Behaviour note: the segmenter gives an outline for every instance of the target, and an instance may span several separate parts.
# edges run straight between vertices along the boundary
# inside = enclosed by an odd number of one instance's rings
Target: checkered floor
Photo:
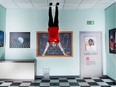
[[[104,77],[100,77],[98,78],[55,78],[45,79],[39,78],[34,81],[0,81],[0,87],[116,87],[116,83],[114,81],[107,77],[108,78]]]

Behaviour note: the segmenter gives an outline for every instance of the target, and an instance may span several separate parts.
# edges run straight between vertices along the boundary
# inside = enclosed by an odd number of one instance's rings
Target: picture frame
[[[85,42],[84,40],[85,44],[85,51],[87,51],[92,52],[97,50],[97,46],[96,37],[94,36],[88,36],[84,37]]]
[[[62,47],[67,55],[68,56],[64,56],[61,50],[58,46],[57,44],[56,48],[54,48],[50,43],[48,50],[47,49],[46,53],[44,57],[72,57],[73,55],[73,45],[72,47],[73,43],[73,32],[71,31],[61,31],[63,32],[59,32],[59,39],[62,46]],[[46,44],[48,40],[48,32],[44,31],[37,31],[36,34],[36,57],[43,57],[42,54],[43,53],[46,46]]]
[[[4,47],[4,31],[1,31],[0,29],[0,47]]]
[[[30,48],[30,32],[10,32],[10,48]]]
[[[109,30],[109,53],[116,54],[116,28]]]

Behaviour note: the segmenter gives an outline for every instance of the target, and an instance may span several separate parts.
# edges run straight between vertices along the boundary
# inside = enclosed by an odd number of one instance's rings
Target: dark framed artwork
[[[115,54],[116,54],[116,28],[114,29],[109,30],[109,52]]]
[[[64,49],[65,53],[69,56],[65,56],[68,57],[73,56],[73,52],[71,51],[73,51],[72,47],[73,37],[73,32],[71,31],[62,31],[64,32],[59,32],[59,39],[63,49]],[[36,32],[36,57],[40,57],[38,56],[42,57],[42,55],[45,49],[47,41],[48,41],[48,32],[41,31],[43,32],[39,31],[41,32]],[[48,56],[56,56],[60,57],[63,56],[64,58],[64,56],[61,50],[57,44],[56,48],[54,48],[51,44],[50,44],[47,51],[46,52],[45,57]]]
[[[30,48],[30,32],[10,32],[10,48]]]
[[[4,45],[4,32],[2,31],[0,31],[0,47],[3,47]]]

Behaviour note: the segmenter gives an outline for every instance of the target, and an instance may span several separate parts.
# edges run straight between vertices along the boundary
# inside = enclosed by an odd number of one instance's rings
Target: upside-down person
[[[52,3],[50,3],[49,6],[49,20],[48,27],[49,25],[48,32],[48,41],[45,48],[43,53],[42,56],[44,56],[50,44],[52,44],[52,45],[55,49],[56,45],[58,45],[64,55],[67,55],[64,50],[59,40],[58,33],[59,29],[58,20],[58,7],[59,3],[56,3],[56,8],[54,21],[53,23],[52,11],[52,7],[51,9]]]

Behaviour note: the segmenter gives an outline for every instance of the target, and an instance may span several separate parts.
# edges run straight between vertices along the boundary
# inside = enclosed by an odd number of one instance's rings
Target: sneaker
[[[52,6],[52,3],[49,3],[49,6]]]
[[[59,2],[57,2],[56,5],[57,7],[59,4]]]

